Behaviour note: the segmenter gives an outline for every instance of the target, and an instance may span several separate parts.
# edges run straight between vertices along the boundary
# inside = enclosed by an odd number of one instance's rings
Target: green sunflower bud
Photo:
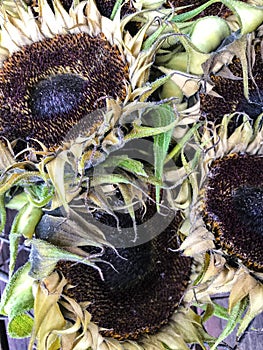
[[[171,79],[164,84],[162,90],[160,94],[160,97],[163,99],[172,98],[170,97],[176,98],[176,103],[181,103],[184,95],[183,94],[183,93],[179,86]]]
[[[32,238],[36,226],[40,220],[43,214],[41,208],[36,207],[31,204],[32,203],[28,203],[19,211],[15,225],[16,226],[14,229],[16,233],[22,234],[26,238]]]
[[[30,336],[33,326],[33,319],[26,313],[33,308],[34,302],[32,291],[32,287],[34,279],[29,276],[28,273],[30,269],[30,263],[27,263],[19,269],[12,277],[5,289],[2,296],[0,306],[0,313],[9,317],[8,331],[9,335],[14,338],[22,338]]]
[[[231,34],[230,29],[226,21],[219,17],[215,16],[205,17],[200,19],[196,21],[192,29],[190,36],[192,44],[197,48],[204,53],[208,53],[213,51],[219,46],[223,39],[224,39]]]
[[[204,53],[197,51],[190,47],[188,52],[180,52],[173,55],[171,59],[164,64],[163,65],[166,69],[170,69],[172,70],[190,73],[198,75],[203,74],[202,64],[207,61],[210,56],[209,54]]]
[[[223,0],[225,1],[221,1],[232,10],[238,18],[241,28],[241,35],[246,34],[252,32],[258,28],[262,23],[263,19],[263,12],[262,1],[257,1],[256,3],[260,6],[253,6],[249,4],[241,2],[242,1],[237,1]]]

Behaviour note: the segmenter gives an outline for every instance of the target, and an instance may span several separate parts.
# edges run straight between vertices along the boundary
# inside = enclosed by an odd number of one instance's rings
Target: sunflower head
[[[218,160],[211,164],[211,168],[204,186],[205,190],[204,199],[204,219],[207,226],[214,233],[216,241],[221,248],[226,251],[228,255],[237,257],[249,268],[256,271],[263,271],[263,265],[262,246],[263,248],[262,225],[263,215],[262,210],[263,206],[262,187],[263,183],[262,172],[263,160],[262,156],[254,156],[235,154],[229,156]]]
[[[140,33],[134,38],[121,27],[125,25],[117,18],[112,21],[99,13],[93,1],[87,3],[83,2],[73,7],[69,13],[64,9],[59,1],[53,1],[53,9],[43,0],[38,3],[39,16],[35,18],[30,8],[25,9],[23,4],[18,5],[17,19],[10,15],[6,9],[2,7],[1,54],[1,77],[0,81],[1,97],[0,105],[1,119],[0,135],[11,141],[22,139],[30,145],[38,146],[33,139],[52,150],[59,146],[70,129],[91,112],[106,106],[109,99],[115,100],[120,103],[129,101],[134,89],[140,85],[139,95],[144,92],[143,87],[149,68],[148,62],[152,60],[152,52],[140,54],[139,46],[142,45],[145,29],[141,29]],[[103,122],[103,117],[93,113],[94,119],[90,120],[86,132],[88,137],[96,131]],[[136,47],[130,46],[133,40],[137,41]],[[28,20],[33,25],[29,28],[27,24]],[[132,99],[136,96],[134,92]]]
[[[30,45],[22,46],[20,50],[15,52],[3,61],[3,66],[1,70],[1,89],[2,93],[1,110],[1,135],[12,141],[18,138],[28,141],[35,139],[43,143],[49,148],[59,145],[70,128],[90,112],[105,106],[106,98],[110,97],[115,99],[124,100],[126,96],[126,85],[129,80],[128,73],[128,66],[118,48],[110,43],[102,33],[95,36],[83,32],[74,34],[56,35],[50,38],[34,42]],[[91,134],[103,120],[90,120],[90,128]]]
[[[202,117],[217,124],[220,124],[224,115],[236,113],[236,118],[232,118],[232,124],[235,120],[235,125],[232,125],[230,132],[234,130],[240,124],[242,120],[239,116],[245,113],[254,121],[263,113],[263,84],[261,72],[263,64],[260,45],[259,43],[252,47],[251,46],[249,54],[254,56],[250,68],[250,75],[248,79],[248,85],[246,82],[246,73],[242,68],[241,60],[235,56],[230,64],[222,72],[222,70],[217,73],[212,73],[210,76],[211,81],[214,86],[212,90],[205,94],[201,92],[200,96],[201,110]]]
[[[235,118],[235,114],[225,115],[219,127],[208,122],[199,129],[200,144],[197,146],[202,148],[204,152],[195,154],[198,160],[192,159],[189,163],[196,172],[191,179],[193,186],[193,199],[185,214],[186,219],[182,226],[180,231],[187,236],[180,247],[187,256],[203,256],[203,270],[198,280],[197,290],[205,297],[220,293],[230,293],[228,315],[239,313],[245,315],[237,319],[229,328],[232,332],[235,326],[240,323],[237,335],[241,336],[255,316],[262,311],[262,303],[258,303],[263,294],[262,275],[262,179],[262,125],[260,116],[253,125],[247,116],[243,116],[243,121],[230,135],[228,131],[231,124],[231,118]],[[223,332],[211,349],[215,349],[224,338]]]
[[[172,251],[178,248],[176,236],[172,235],[172,231],[176,231],[179,217],[173,219],[167,228],[157,236],[145,243],[138,245],[136,243],[125,248],[118,248],[117,252],[108,247],[101,257],[105,262],[98,265],[102,271],[103,281],[97,271],[80,264],[75,266],[71,263],[59,262],[57,267],[67,279],[69,284],[76,287],[68,289],[67,295],[79,302],[90,302],[88,309],[91,313],[93,321],[101,327],[103,335],[119,339],[138,339],[147,334],[154,334],[166,324],[168,324],[171,317],[179,306],[190,279],[192,260]],[[148,202],[146,212],[142,220],[142,209],[136,212],[136,225],[141,225],[154,236],[158,225],[150,228],[151,222],[150,215],[157,215],[151,212],[153,209]],[[117,214],[121,231],[122,238],[128,241],[128,237],[122,237],[133,227],[133,223],[128,214],[124,215]],[[117,234],[116,219],[99,211],[94,215],[105,224],[109,225],[110,235]],[[89,247],[87,251],[94,252],[94,248]]]

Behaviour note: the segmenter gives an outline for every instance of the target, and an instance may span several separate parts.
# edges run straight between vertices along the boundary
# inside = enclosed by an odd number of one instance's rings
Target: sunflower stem
[[[122,4],[123,0],[118,0],[116,1],[111,14],[110,18],[112,21],[115,17],[115,16]]]
[[[157,40],[163,32],[167,26],[166,24],[162,24],[154,33],[147,38],[143,44],[142,48],[143,50],[147,50],[151,48],[152,46]]]
[[[1,195],[0,198],[0,233],[2,233],[4,229],[6,221],[6,212],[4,200],[4,195]]]
[[[217,0],[211,0],[202,5],[197,8],[182,14],[176,15],[172,18],[172,22],[184,22],[191,19],[202,12],[204,10],[208,7],[215,2],[221,2]]]
[[[174,158],[176,160],[180,153],[183,147],[190,139],[199,127],[201,125],[200,123],[196,123],[185,135],[177,144],[173,149],[167,156],[165,160],[165,163]]]
[[[219,317],[219,318],[227,320],[229,319],[229,314],[227,310],[227,309],[220,305],[214,302],[212,303],[213,307],[213,316]],[[208,306],[211,304],[206,304],[200,305],[199,303],[195,302],[194,301],[193,305],[201,309],[202,310],[206,311]]]

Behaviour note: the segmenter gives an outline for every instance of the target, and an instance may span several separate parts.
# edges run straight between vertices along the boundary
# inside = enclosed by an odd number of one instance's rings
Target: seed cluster
[[[263,236],[262,232],[263,222],[263,157],[259,156],[233,154],[217,160],[212,165],[205,185],[204,206],[204,220],[208,227],[212,230],[215,235],[218,245],[224,248],[229,255],[236,257],[242,260],[244,264],[253,270],[258,271],[263,271]]]
[[[119,255],[108,247],[101,258],[111,264],[111,266],[104,263],[98,263],[106,280],[101,280],[97,271],[82,264],[75,265],[68,262],[60,262],[57,266],[74,287],[67,291],[68,295],[79,301],[91,301],[88,309],[92,315],[92,320],[104,329],[101,334],[119,339],[136,339],[146,333],[154,333],[163,325],[168,323],[171,316],[178,306],[190,279],[192,259],[181,256],[180,253],[172,251],[178,248],[178,240],[176,233],[180,219],[177,215],[162,232],[150,241],[140,245],[117,249]],[[128,214],[124,217],[119,217],[121,226],[133,226]],[[148,214],[144,217],[141,212],[137,212],[137,225],[149,219]],[[109,223],[109,233],[113,222],[109,215],[101,214],[100,218]],[[147,231],[153,233],[154,227],[148,227]],[[125,228],[118,234],[125,235]],[[93,249],[89,248],[89,252],[97,252]],[[161,215],[158,220],[164,220]]]
[[[260,46],[256,45],[256,59],[253,71],[254,83],[250,77],[249,84],[249,99],[248,101],[244,95],[241,61],[237,58],[235,58],[232,63],[228,66],[233,76],[228,78],[211,74],[210,79],[215,86],[213,90],[222,97],[218,97],[206,94],[200,94],[200,98],[201,114],[208,120],[220,124],[224,115],[235,113],[237,114],[237,119],[233,121],[229,128],[231,133],[240,123],[242,118],[238,118],[238,113],[246,113],[253,121],[263,112],[263,80],[262,76],[263,62],[260,51]]]
[[[15,53],[6,60],[0,74],[0,89],[2,97],[0,105],[1,125],[0,134],[11,140],[18,138],[27,140],[31,138],[39,140],[48,147],[53,147],[59,144],[67,132],[80,120],[90,112],[105,106],[105,98],[108,97],[124,99],[126,95],[125,83],[128,79],[128,69],[118,49],[110,44],[102,34],[92,37],[85,33],[58,35],[50,39],[33,43],[32,45],[23,47],[20,51]],[[87,134],[95,129],[97,124],[101,124],[101,120],[91,120]]]

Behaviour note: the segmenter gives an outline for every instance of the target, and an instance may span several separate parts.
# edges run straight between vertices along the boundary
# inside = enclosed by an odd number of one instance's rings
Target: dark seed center
[[[229,257],[240,259],[248,268],[259,272],[263,271],[263,186],[263,156],[251,155],[230,154],[229,156],[216,160],[212,165],[205,188],[205,200],[204,220],[209,230],[212,230],[218,248],[223,248]]]
[[[73,264],[69,262],[59,262],[57,267],[73,287],[67,291],[68,295],[79,302],[86,301],[90,302],[88,310],[92,315],[93,321],[103,328],[102,332],[103,336],[112,337],[120,340],[127,339],[137,339],[145,333],[154,334],[164,325],[168,323],[170,318],[180,303],[184,292],[187,287],[191,272],[191,259],[184,257],[172,250],[178,249],[178,241],[174,234],[182,218],[178,215],[165,230],[151,240],[140,245],[117,249],[118,253],[107,247],[102,257],[103,262],[97,262],[97,266],[101,269],[104,279],[100,278],[98,271],[81,264]],[[43,230],[46,236],[49,226],[52,232],[54,226],[50,224],[50,216],[42,218]],[[96,247],[85,247],[88,253],[92,254],[97,252]],[[125,227],[120,233],[125,235]],[[150,224],[149,229],[155,230]],[[136,223],[140,225],[139,217]],[[114,228],[109,225],[108,230]],[[144,219],[148,216],[146,212]]]
[[[263,236],[263,189],[254,187],[242,187],[235,191],[233,199],[234,207],[237,212],[238,212],[238,216],[241,222],[251,229],[251,228]]]
[[[60,74],[52,76],[47,79],[41,80],[32,88],[30,90],[30,95],[29,104],[33,115],[39,119],[47,119],[55,118],[64,114],[67,114],[78,108],[84,98],[83,94],[87,87],[87,81],[75,74]]]
[[[109,265],[104,264],[100,266],[103,272],[104,278],[104,282],[111,291],[116,290],[121,290],[123,291],[128,290],[131,288],[135,288],[139,284],[147,277],[149,277],[154,266],[154,259],[156,259],[155,255],[151,248],[151,243],[146,243],[146,244],[134,247],[118,249],[118,257],[116,253],[109,249],[107,249],[106,259],[114,268],[114,269]]]
[[[244,97],[241,99],[237,107],[237,111],[239,111],[245,113],[251,117],[251,118],[255,118],[259,116],[263,111],[263,91],[259,90],[258,92],[254,91],[250,93],[250,100],[248,100]]]

